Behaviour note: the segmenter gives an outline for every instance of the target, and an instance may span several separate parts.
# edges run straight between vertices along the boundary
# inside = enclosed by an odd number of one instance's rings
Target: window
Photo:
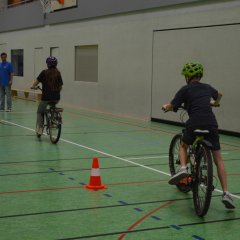
[[[75,49],[75,81],[94,82],[98,82],[98,45],[88,45],[86,46],[76,46]]]
[[[11,50],[11,62],[13,67],[14,75],[17,76],[23,76],[23,49],[14,49],[16,50]]]

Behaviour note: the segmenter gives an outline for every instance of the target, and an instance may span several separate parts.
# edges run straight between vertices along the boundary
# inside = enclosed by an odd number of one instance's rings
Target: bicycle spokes
[[[64,110],[61,108],[51,107],[45,111],[46,124],[44,126],[46,127],[46,131],[47,133],[50,137],[51,142],[55,144],[58,142],[61,134],[61,129],[62,121],[61,112]]]
[[[181,134],[177,134],[172,140],[171,145],[170,143],[169,156],[169,164],[171,175],[174,175],[177,171],[178,167],[179,169],[180,164],[179,149],[180,149],[181,137],[182,137]]]
[[[172,176],[177,172],[180,167],[180,156],[179,154],[180,146],[182,138],[182,134],[179,134],[175,135],[171,142],[169,150],[169,165],[170,171]],[[190,191],[191,189],[191,182],[187,179],[185,182],[183,181],[177,184],[176,187],[182,192],[186,193]]]
[[[51,142],[55,144],[56,143],[57,143],[60,137],[61,131],[61,124],[57,123],[56,120],[54,120],[50,122],[49,132],[50,136],[50,138]]]
[[[200,144],[197,153],[197,161],[196,170],[195,175],[196,173],[193,189],[193,196],[195,208],[197,215],[202,216],[204,216],[207,212],[210,204],[212,192],[212,180],[213,176],[212,161],[212,156],[210,150],[207,146]]]

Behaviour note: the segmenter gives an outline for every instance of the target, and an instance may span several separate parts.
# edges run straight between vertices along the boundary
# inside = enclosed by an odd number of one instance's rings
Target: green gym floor
[[[87,239],[96,240],[197,240],[224,240],[239,239],[240,211],[240,138],[221,135],[222,151],[228,175],[229,190],[234,196],[234,200],[237,208],[233,210],[226,210],[221,202],[221,188],[218,180],[214,181],[216,186],[208,213],[204,218],[197,217],[194,211],[191,193],[184,194],[168,184],[169,175],[168,160],[168,147],[172,136],[182,130],[178,127],[164,124],[120,118],[115,116],[73,109],[65,107],[63,114],[63,126],[61,138],[57,145],[51,144],[48,136],[42,136],[41,140],[37,139],[34,131],[35,125],[37,102],[14,99],[13,104],[13,113],[1,112],[0,119],[0,240],[53,240]],[[102,183],[106,186],[106,190],[92,191],[86,190],[84,185],[89,183],[93,158],[98,156]]]

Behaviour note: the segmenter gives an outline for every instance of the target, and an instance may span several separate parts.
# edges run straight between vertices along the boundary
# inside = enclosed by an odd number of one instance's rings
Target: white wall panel
[[[196,61],[202,63],[205,69],[202,81],[210,84],[223,93],[221,108],[214,109],[218,118],[220,127],[222,130],[240,131],[240,111],[236,106],[240,88],[239,83],[240,55],[239,47],[240,37],[240,24],[232,25],[217,26],[198,28],[158,31],[156,31],[154,35],[153,64],[152,106],[152,117],[167,120],[179,121],[179,114],[170,113],[166,114],[161,111],[160,106],[173,98],[176,91],[185,84],[185,79],[180,73],[184,63]]]
[[[34,51],[34,76],[33,80],[37,78],[42,70],[44,69],[45,65],[44,66],[43,55],[43,48],[35,48]]]
[[[84,108],[125,116],[150,120],[152,110],[155,117],[163,118],[167,116],[157,115],[162,103],[170,99],[176,90],[184,82],[179,73],[183,64],[191,57],[196,57],[206,65],[206,81],[215,84],[224,93],[223,108],[217,109],[217,113],[221,119],[220,126],[226,128],[225,118],[223,109],[230,109],[235,97],[236,86],[230,93],[230,88],[225,87],[226,79],[230,79],[237,86],[235,80],[226,76],[223,78],[222,74],[234,72],[237,64],[235,60],[239,51],[238,36],[237,26],[229,26],[226,30],[221,28],[209,37],[202,29],[196,30],[196,36],[190,32],[179,32],[180,36],[173,31],[156,32],[155,30],[195,27],[219,24],[240,23],[240,1],[207,1],[201,4],[178,5],[171,7],[136,13],[72,22],[16,31],[1,33],[1,43],[7,43],[8,51],[12,49],[24,49],[24,77],[14,77],[14,88],[26,88],[31,86],[34,75],[34,48],[43,48],[42,55],[43,67],[45,67],[45,60],[49,55],[49,48],[59,46],[59,68],[62,73],[64,84],[61,103],[75,107]],[[83,45],[98,45],[98,82],[75,82],[75,47]],[[177,47],[178,42],[176,38],[179,38],[179,43],[183,44],[186,38],[186,34],[190,38],[189,43],[192,38],[199,42],[199,46],[207,45],[208,40],[212,47],[203,52],[202,48],[198,49],[192,45],[191,53],[187,52],[183,56],[181,49]],[[233,54],[234,58],[230,58],[227,52],[225,59],[220,61],[216,53],[225,42],[224,48],[230,48],[229,53]],[[212,55],[222,64],[228,61],[228,66],[233,69],[222,72],[222,65],[213,65]],[[153,82],[155,85],[161,75],[161,81],[165,81],[164,92],[160,89],[158,94],[158,84],[153,89],[154,98],[151,97]],[[237,38],[231,42],[227,35]],[[173,71],[165,71],[170,64]],[[159,99],[155,96],[159,94],[163,96]],[[151,108],[151,100],[155,105]],[[237,110],[230,110],[231,114]],[[229,96],[234,98],[228,101]],[[218,41],[222,45],[218,46]],[[172,45],[172,50],[168,48]],[[215,33],[216,38],[214,43]]]

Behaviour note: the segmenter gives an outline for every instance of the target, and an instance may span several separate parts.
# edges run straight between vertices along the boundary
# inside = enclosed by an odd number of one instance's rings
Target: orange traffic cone
[[[64,0],[58,0],[59,3],[63,5],[64,4]]]
[[[86,189],[90,190],[94,190],[96,191],[102,189],[106,189],[106,188],[101,182],[100,171],[98,162],[98,158],[93,158],[91,174],[89,183],[90,184],[86,185]]]

